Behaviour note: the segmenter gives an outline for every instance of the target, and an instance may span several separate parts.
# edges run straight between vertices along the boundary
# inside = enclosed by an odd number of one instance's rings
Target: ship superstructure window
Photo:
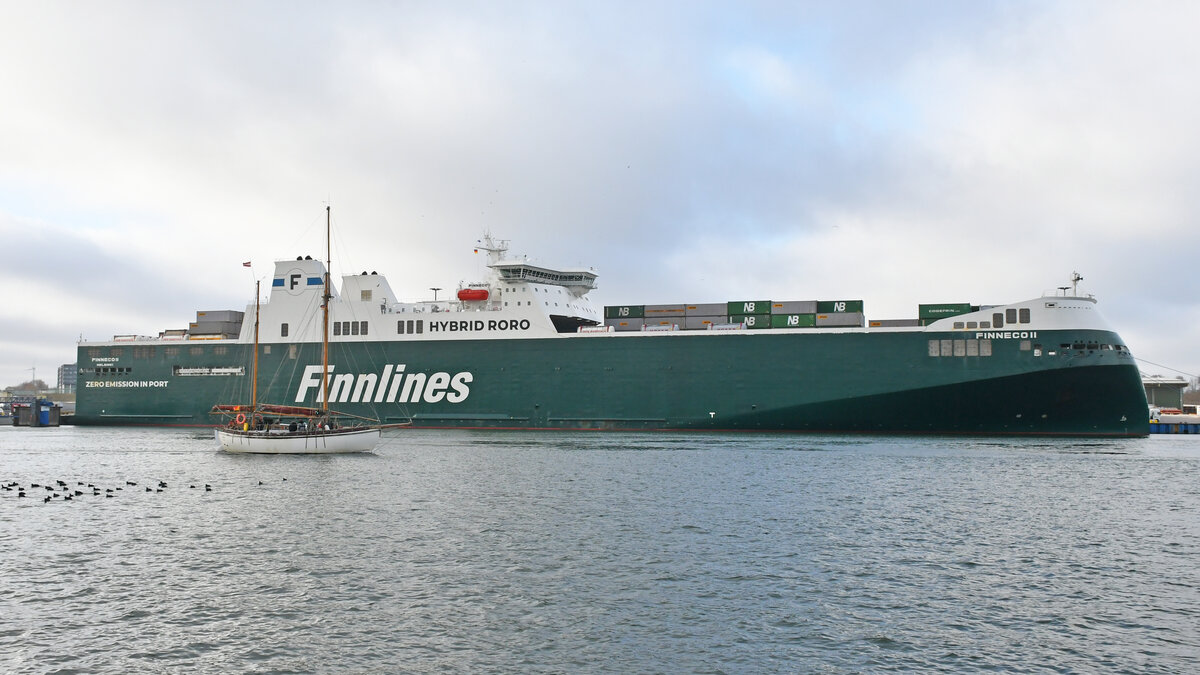
[[[1019,349],[1022,351],[1030,351],[1032,347],[1031,341],[1027,340],[1022,340],[1019,344]]]
[[[961,322],[954,322],[953,324],[953,328],[957,330],[959,329],[963,329],[965,326],[964,322],[959,321]]]
[[[217,346],[213,348],[213,354],[220,356],[227,355],[228,351],[228,347],[224,346]]]
[[[359,335],[359,322],[349,322],[351,330],[351,335]]]
[[[189,355],[194,356],[202,356],[204,351],[202,347],[198,346],[190,346],[189,349]]]
[[[372,297],[372,290],[361,290],[360,295],[360,301],[371,301]]]
[[[360,328],[360,335],[368,335],[368,322],[362,320]]]
[[[979,328],[982,329],[990,329],[991,327],[991,322],[987,321],[983,321],[979,322]]]
[[[968,321],[966,324],[966,328],[969,330],[973,330],[978,328],[978,322],[974,321]]]
[[[334,322],[333,325],[334,330],[333,333],[334,336],[339,336],[342,334],[341,327],[341,322]]]
[[[114,347],[116,348],[111,348],[109,352],[109,356],[114,357],[120,357],[124,355],[124,349],[119,347]]]
[[[1017,310],[1014,308],[1010,308],[1005,311],[1005,319],[1007,323],[1012,324],[1017,323]]]
[[[89,358],[97,358],[101,356],[102,350],[98,348],[90,348],[87,350]]]
[[[397,334],[419,334],[423,332],[423,320],[399,320],[397,323]]]
[[[288,337],[289,333],[289,323],[282,323],[280,329],[280,337]]]
[[[297,359],[298,355],[298,347],[294,344],[290,344],[289,349],[288,358],[293,360]]]
[[[180,348],[172,346],[173,347],[164,347],[164,355],[169,358],[173,358],[178,356],[180,352]]]
[[[140,346],[131,348],[133,352],[132,356],[136,359],[152,359],[155,355],[155,348],[151,346]]]
[[[930,339],[928,343],[928,356],[933,357],[975,357],[992,355],[992,347],[991,340],[985,339],[947,340]]]
[[[994,313],[992,323],[994,328],[999,329],[1004,326],[1004,315],[1001,313]]]
[[[1030,308],[1021,308],[1019,311],[1019,321],[1023,324],[1027,324],[1031,322]]]

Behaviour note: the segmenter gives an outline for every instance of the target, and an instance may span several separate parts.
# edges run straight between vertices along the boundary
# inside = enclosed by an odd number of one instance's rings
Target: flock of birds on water
[[[102,488],[90,482],[77,481],[74,486],[62,480],[56,480],[51,483],[30,483],[27,487],[16,481],[9,481],[0,485],[0,491],[7,493],[16,493],[14,498],[36,500],[40,499],[43,503],[50,503],[54,501],[71,501],[87,496],[113,498],[125,491],[138,491],[139,483],[126,480],[124,486]],[[169,487],[165,481],[158,480],[150,485],[141,486],[146,493],[162,493]],[[212,485],[206,484],[189,484],[189,489],[201,489],[205,492],[213,491]],[[258,485],[263,485],[263,481],[258,481]]]

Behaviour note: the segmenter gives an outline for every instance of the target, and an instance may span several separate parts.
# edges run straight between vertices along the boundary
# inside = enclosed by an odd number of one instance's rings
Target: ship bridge
[[[488,266],[496,272],[500,280],[508,282],[519,281],[527,281],[550,285],[589,290],[594,289],[596,280],[598,275],[590,270],[556,270],[535,266],[522,262],[500,262]]]

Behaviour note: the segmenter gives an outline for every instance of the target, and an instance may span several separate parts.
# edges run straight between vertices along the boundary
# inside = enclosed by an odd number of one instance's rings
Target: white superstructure
[[[602,310],[594,306],[587,294],[595,288],[596,272],[585,269],[556,270],[506,258],[507,242],[496,242],[486,236],[477,249],[488,254],[490,275],[486,281],[461,286],[450,300],[401,302],[385,277],[374,272],[343,276],[340,285],[331,284],[329,340],[354,342],[441,339],[449,334],[462,339],[509,337],[538,337],[577,332],[578,327],[601,324]],[[260,307],[259,343],[320,342],[322,328],[320,306],[326,265],[317,259],[303,259],[276,261],[269,299]],[[254,321],[248,320],[241,325],[240,341],[253,342]]]

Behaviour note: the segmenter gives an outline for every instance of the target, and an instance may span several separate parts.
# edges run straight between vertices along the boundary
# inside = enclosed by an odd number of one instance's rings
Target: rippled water
[[[0,672],[70,672],[832,672],[943,670],[1196,672],[1200,664],[1200,437],[1170,437],[1100,442],[808,436],[575,433],[396,432],[375,454],[322,457],[235,456],[218,453],[209,433],[197,430],[0,428],[0,483],[20,483],[28,496],[0,490]],[[58,481],[84,493],[68,502],[30,484]]]

